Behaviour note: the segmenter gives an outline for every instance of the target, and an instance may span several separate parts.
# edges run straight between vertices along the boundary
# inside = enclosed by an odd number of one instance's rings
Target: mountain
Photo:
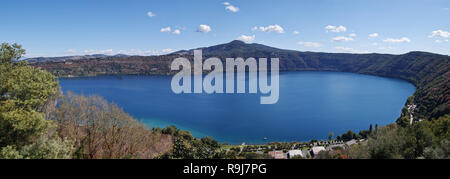
[[[232,41],[232,42],[209,47],[197,48],[203,50],[204,59],[210,57],[218,57],[221,59],[241,57],[246,58],[250,57],[259,58],[280,58],[280,71],[326,71],[349,72],[395,78],[406,80],[414,84],[417,88],[415,94],[408,99],[405,109],[402,112],[402,116],[401,120],[405,121],[409,120],[409,114],[413,113],[415,120],[437,118],[444,115],[448,115],[450,111],[450,91],[449,87],[450,71],[450,57],[448,56],[424,52],[412,52],[400,55],[380,54],[355,54],[302,52],[291,50],[285,50],[271,47],[259,44],[249,44],[239,41]],[[166,75],[175,74],[176,72],[170,70],[170,65],[173,60],[178,57],[185,57],[193,60],[193,50],[185,50],[176,52],[171,54],[159,56],[115,56],[93,58],[75,59],[66,59],[64,62],[60,61],[48,61],[31,63],[32,65],[46,70],[58,76],[84,76],[107,75],[130,74],[142,75],[162,74]],[[409,111],[407,107],[414,104],[418,107],[413,111]]]
[[[246,54],[261,55],[268,55],[268,53],[281,52],[287,52],[290,50],[284,50],[271,47],[260,44],[252,43],[254,44],[248,44],[244,42],[237,40],[236,40],[229,43],[217,45],[216,46],[206,47],[188,50],[184,50],[172,53],[172,54],[185,55],[192,55],[194,54],[194,50],[201,50],[203,51],[203,55],[208,56],[216,55],[220,54],[222,56],[227,56],[231,57],[240,55],[246,53]]]

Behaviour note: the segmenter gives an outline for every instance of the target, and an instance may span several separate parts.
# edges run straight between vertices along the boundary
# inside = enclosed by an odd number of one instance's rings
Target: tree
[[[219,152],[220,147],[219,143],[212,138],[210,137],[204,137],[199,140],[195,140],[194,146],[196,147],[197,151],[197,158],[202,159],[210,159],[215,158],[217,152]]]
[[[222,158],[227,154],[220,151],[220,147],[219,143],[210,137],[206,137],[199,139],[192,137],[190,139],[180,136],[174,138],[174,145],[171,153],[163,157],[165,158],[178,159],[213,159]]]
[[[3,64],[10,65],[15,61],[21,58],[26,52],[22,47],[21,45],[15,43],[11,45],[7,43],[2,43],[0,49],[0,63]]]
[[[371,134],[370,130],[364,130],[360,131],[358,137],[357,135],[357,139],[359,137],[363,139],[367,139]]]
[[[330,131],[328,139],[331,141],[333,139],[334,135],[334,134],[335,133],[331,132]]]
[[[200,139],[193,137],[191,133],[187,131],[182,131],[174,126],[170,126],[161,130],[163,134],[165,134],[173,136],[173,142],[174,144],[171,152],[161,157],[163,158],[176,159],[212,159],[223,158],[228,155],[225,151],[220,151],[221,145],[211,137],[205,137]]]
[[[20,150],[13,146],[9,146],[5,147],[0,150],[0,158],[7,159],[71,159],[73,151],[73,142],[69,140],[64,140],[58,137],[54,137],[46,135],[43,135],[33,143],[29,145],[23,146]]]
[[[20,148],[31,143],[42,135],[49,125],[49,121],[46,120],[43,110],[48,103],[52,96],[57,94],[59,87],[56,77],[47,72],[29,66],[24,62],[14,62],[22,57],[25,53],[21,46],[16,44],[11,45],[3,43],[0,49],[0,138],[0,148],[8,146],[13,146],[9,148]]]
[[[172,143],[171,136],[153,132],[153,131],[137,121],[132,117],[116,105],[108,102],[101,97],[97,96],[91,96],[87,97],[75,95],[69,92],[59,100],[59,104],[56,110],[50,114],[49,119],[53,120],[57,125],[57,132],[61,138],[66,138],[74,141],[75,153],[74,151],[75,158],[88,159],[112,159],[135,158],[154,158],[170,150]]]
[[[436,159],[446,159],[450,158],[450,143],[448,139],[450,138],[450,115],[446,115],[436,120],[419,122],[403,127],[397,124],[393,124],[377,129],[377,131],[369,137],[367,143],[350,148],[350,158],[361,158],[384,159],[415,159],[419,158]]]
[[[0,149],[0,158],[19,159],[39,159],[62,158],[72,158],[72,144],[70,140],[64,140],[52,134],[49,136],[49,130],[52,125],[50,121],[46,120],[46,114],[44,113],[48,106],[51,106],[53,98],[58,94],[59,86],[56,77],[47,72],[28,66],[26,62],[17,61],[25,54],[25,50],[18,44],[12,44],[2,43],[0,50]]]
[[[404,127],[406,127],[410,125],[410,120],[409,116],[405,115],[400,117],[399,117],[396,122],[399,126]]]
[[[351,130],[349,130],[349,131],[343,134],[339,137],[338,137],[340,140],[349,141],[353,139],[357,139],[357,135]]]

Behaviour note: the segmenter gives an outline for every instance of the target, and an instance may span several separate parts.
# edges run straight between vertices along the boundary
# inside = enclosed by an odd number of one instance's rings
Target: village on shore
[[[366,139],[353,139],[349,141],[337,140],[329,140],[319,141],[313,140],[310,142],[301,142],[303,143],[295,142],[290,143],[282,142],[272,142],[265,145],[247,145],[245,142],[240,145],[229,145],[226,149],[227,152],[233,151],[238,154],[245,155],[252,155],[263,156],[274,159],[312,159],[319,158],[320,152],[328,152],[329,155],[334,155],[338,153],[344,149],[348,149],[352,146],[367,142]]]

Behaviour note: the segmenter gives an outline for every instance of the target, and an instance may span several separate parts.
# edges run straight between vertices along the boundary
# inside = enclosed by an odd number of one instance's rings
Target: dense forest
[[[151,129],[136,120],[116,105],[110,103],[98,96],[81,96],[69,93],[63,95],[60,90],[57,76],[82,75],[125,74],[170,74],[168,64],[176,56],[191,56],[190,51],[182,51],[170,55],[154,57],[111,57],[99,59],[73,60],[58,62],[45,62],[29,64],[23,61],[17,61],[26,53],[20,45],[2,43],[0,50],[0,159],[53,159],[57,158],[68,159],[150,158],[171,159],[190,159],[271,158],[266,154],[246,153],[228,149],[225,144],[221,144],[209,137],[199,139],[194,137],[187,131],[182,131],[174,127]],[[246,44],[234,41],[234,42],[205,49],[205,56],[211,56],[219,52],[236,53],[222,55],[235,55],[245,57],[250,53],[280,57],[283,70],[318,70],[341,71],[392,77],[408,80],[417,85],[418,91],[408,100],[407,104],[415,104],[419,106],[412,112],[416,118],[427,120],[410,124],[406,122],[411,112],[404,108],[403,115],[396,123],[383,127],[378,127],[356,134],[351,131],[338,137],[345,141],[355,139],[366,139],[366,142],[351,147],[322,152],[315,158],[373,158],[377,159],[398,158],[450,158],[450,120],[448,99],[449,57],[440,55],[418,52],[401,55],[390,55],[372,54],[364,55],[315,53],[280,50],[256,44]],[[281,60],[285,57],[293,57],[288,60]],[[295,68],[287,68],[293,64]],[[263,54],[270,50],[270,54]]]

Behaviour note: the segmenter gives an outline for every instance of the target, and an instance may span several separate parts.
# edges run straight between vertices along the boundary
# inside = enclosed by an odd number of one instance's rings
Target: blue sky
[[[27,57],[46,56],[78,55],[99,53],[112,54],[151,55],[167,53],[176,50],[189,49],[225,43],[237,39],[287,49],[306,51],[363,53],[370,52],[399,54],[418,50],[450,55],[450,0],[271,0],[98,0],[3,0],[0,4],[0,16],[3,17],[0,26],[0,42],[20,42],[28,51]]]

